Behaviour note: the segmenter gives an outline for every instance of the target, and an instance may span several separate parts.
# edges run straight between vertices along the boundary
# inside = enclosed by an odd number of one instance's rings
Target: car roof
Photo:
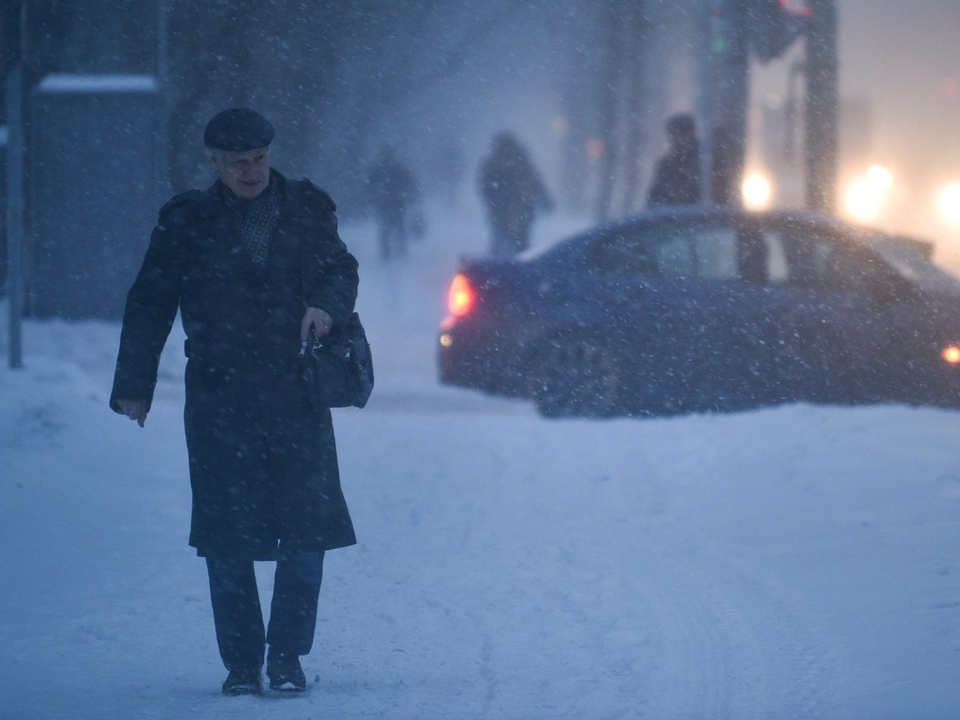
[[[804,209],[778,209],[762,211],[755,211],[729,206],[676,205],[655,207],[606,223],[589,227],[574,235],[565,237],[547,245],[531,248],[519,256],[523,262],[533,262],[572,246],[577,246],[582,242],[588,242],[600,235],[631,227],[638,224],[677,221],[706,222],[715,221],[738,222],[779,225],[797,225],[816,226],[824,230],[862,241],[873,236],[898,239],[879,230],[846,222],[834,216]],[[916,241],[917,246],[930,244],[925,241]],[[929,251],[922,254],[929,256]]]
[[[868,230],[847,223],[833,216],[804,209],[781,209],[765,211],[748,211],[737,207],[685,205],[687,206],[662,206],[649,209],[594,229],[606,230],[642,222],[655,222],[669,220],[694,220],[698,221],[721,220],[730,221],[734,220],[765,221],[777,224],[797,223],[814,224],[845,232]]]

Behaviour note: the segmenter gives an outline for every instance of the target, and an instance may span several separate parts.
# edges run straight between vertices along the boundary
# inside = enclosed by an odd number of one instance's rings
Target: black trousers
[[[311,651],[315,630],[324,555],[322,551],[290,555],[284,553],[282,549],[277,564],[269,625],[265,635],[253,560],[238,558],[206,557],[216,633],[221,658],[228,670],[244,667],[255,667],[263,664],[265,644],[269,644],[271,653],[306,655]]]

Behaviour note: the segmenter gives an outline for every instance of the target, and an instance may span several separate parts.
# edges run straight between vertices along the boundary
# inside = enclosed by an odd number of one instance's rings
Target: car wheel
[[[533,375],[532,397],[539,413],[546,417],[608,417],[614,415],[618,406],[621,383],[621,374],[616,359],[606,343],[600,340],[589,338],[557,339],[549,343],[541,353]]]

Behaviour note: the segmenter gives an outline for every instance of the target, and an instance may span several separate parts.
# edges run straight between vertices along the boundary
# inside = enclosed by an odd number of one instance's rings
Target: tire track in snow
[[[488,717],[493,710],[498,694],[499,685],[493,665],[493,643],[483,620],[477,612],[466,612],[466,617],[474,624],[480,641],[479,656],[477,660],[478,671],[483,683],[483,692],[481,717]]]
[[[664,634],[665,654],[661,670],[663,681],[662,707],[654,716],[684,718],[818,718],[833,714],[833,654],[825,633],[816,630],[811,622],[768,584],[712,553],[698,553],[695,557],[686,556],[652,567],[647,582],[656,591],[651,599]]]

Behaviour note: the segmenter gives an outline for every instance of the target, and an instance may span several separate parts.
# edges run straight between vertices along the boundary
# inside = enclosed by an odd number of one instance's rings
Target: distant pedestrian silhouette
[[[406,254],[408,238],[408,215],[412,206],[419,201],[419,190],[414,175],[396,156],[391,148],[383,148],[379,159],[369,170],[368,183],[371,204],[374,210],[379,227],[380,256],[383,261],[388,261],[393,257],[401,257]]]
[[[648,204],[652,206],[698,204],[701,198],[700,144],[694,118],[688,114],[673,115],[667,122],[666,127],[671,149],[658,161],[648,198]]]
[[[531,227],[538,211],[548,211],[552,209],[552,203],[540,178],[520,143],[508,133],[502,132],[495,137],[489,154],[481,165],[478,181],[480,193],[485,203],[492,232],[491,253],[494,257],[510,258],[528,248]]]

